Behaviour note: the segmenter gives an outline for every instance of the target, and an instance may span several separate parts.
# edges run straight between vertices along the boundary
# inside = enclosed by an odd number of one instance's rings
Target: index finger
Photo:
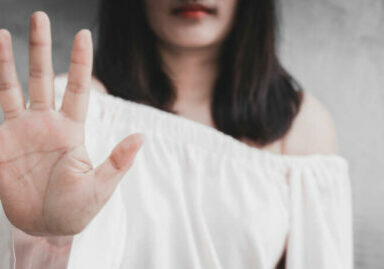
[[[75,37],[71,55],[71,59],[66,90],[63,99],[61,111],[72,120],[80,122],[84,122],[86,117],[92,76],[93,50],[91,34],[89,30],[81,30]]]

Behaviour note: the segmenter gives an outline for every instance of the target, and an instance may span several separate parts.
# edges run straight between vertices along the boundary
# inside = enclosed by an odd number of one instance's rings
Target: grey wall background
[[[283,62],[304,87],[306,91],[310,92],[326,106],[333,116],[338,132],[340,153],[350,161],[354,198],[355,266],[359,269],[377,269],[384,268],[384,123],[384,0],[283,0],[282,19],[282,38],[281,57]],[[66,72],[68,68],[70,51],[74,34],[81,28],[93,28],[98,0],[0,0],[0,28],[7,28],[12,32],[19,76],[25,87],[28,70],[28,61],[27,46],[29,17],[34,10],[45,10],[51,17],[53,33],[54,64],[56,73]]]
[[[282,30],[283,36],[282,57],[291,72],[296,76],[306,89],[312,93],[326,105],[334,118],[338,132],[340,151],[350,162],[354,193],[355,259],[356,269],[380,269],[384,268],[384,105],[384,0],[284,0],[283,19],[284,26]]]

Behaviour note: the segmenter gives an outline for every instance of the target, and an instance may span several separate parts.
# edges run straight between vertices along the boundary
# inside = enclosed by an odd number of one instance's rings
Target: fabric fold
[[[287,250],[287,269],[306,268],[320,269],[333,268],[338,269],[349,268],[353,268],[353,232],[351,191],[349,173],[349,166],[347,162],[338,162],[338,165],[331,165],[320,158],[309,165],[299,165],[290,163],[288,169],[290,225]]]
[[[93,164],[97,166],[107,157],[116,144],[130,134],[138,132],[145,134],[145,142],[137,155],[133,166],[121,182],[109,201],[83,232],[74,236],[68,268],[77,269],[88,267],[117,269],[182,268],[226,269],[233,268],[274,268],[286,246],[287,250],[287,269],[325,268],[346,269],[352,268],[352,226],[349,169],[347,160],[338,154],[282,155],[251,147],[213,128],[193,121],[146,105],[133,102],[92,90],[90,96],[86,126],[86,146]],[[65,90],[66,78],[56,78],[56,107],[60,105]],[[8,245],[0,243],[0,253],[13,253]],[[7,233],[7,227],[3,225],[0,229],[0,233]]]

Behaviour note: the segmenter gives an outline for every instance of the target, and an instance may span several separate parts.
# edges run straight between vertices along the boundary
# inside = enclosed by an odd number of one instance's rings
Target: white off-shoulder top
[[[286,250],[286,269],[348,269],[353,267],[352,212],[349,168],[347,160],[339,155],[282,155],[251,147],[213,128],[161,110],[91,90],[85,132],[88,152],[95,168],[104,161],[118,142],[130,134],[138,132],[145,134],[144,144],[137,154],[134,163],[108,202],[82,233],[74,236],[68,263],[69,269],[241,269],[273,269]],[[11,225],[0,208],[0,268],[14,268],[15,256]],[[49,255],[39,239],[30,248],[36,248],[28,258],[39,268],[50,268],[39,263],[39,257]],[[60,107],[66,84],[66,78],[57,78],[55,82],[56,90],[56,107]]]

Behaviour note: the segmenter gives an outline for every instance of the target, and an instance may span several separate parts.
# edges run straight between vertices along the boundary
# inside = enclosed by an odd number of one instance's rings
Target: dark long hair
[[[268,144],[284,136],[289,129],[299,110],[302,98],[302,91],[294,80],[281,65],[277,57],[276,46],[277,40],[277,13],[275,0],[240,0],[238,4],[233,27],[224,41],[219,60],[220,70],[213,91],[211,107],[212,118],[217,129],[237,139],[247,138],[263,146]],[[156,37],[150,28],[146,19],[142,0],[102,0],[100,5],[98,39],[95,57],[94,75],[105,85],[109,93],[127,100],[141,102],[165,111],[173,113],[171,106],[175,100],[175,93],[173,84],[162,68],[163,64],[155,46]]]

